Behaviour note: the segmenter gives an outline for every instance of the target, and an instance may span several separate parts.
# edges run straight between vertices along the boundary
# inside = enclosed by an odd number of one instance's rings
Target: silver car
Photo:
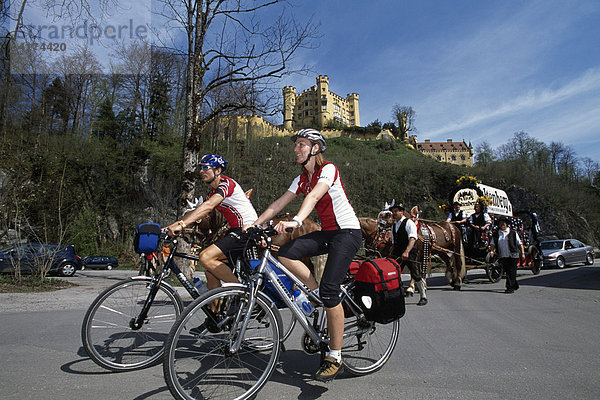
[[[585,244],[575,239],[562,239],[558,240],[543,241],[539,244],[542,251],[544,266],[547,268],[552,267],[563,268],[568,265],[572,265],[580,263],[584,263],[590,265],[594,263],[594,252],[593,247]]]

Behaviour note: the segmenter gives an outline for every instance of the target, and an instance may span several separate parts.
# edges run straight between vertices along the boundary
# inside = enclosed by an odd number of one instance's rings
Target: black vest
[[[478,214],[473,214],[473,224],[481,227],[485,225],[486,223],[483,212],[482,212]]]
[[[406,231],[406,225],[409,218],[405,218],[401,223],[398,229],[398,231],[394,231],[394,226],[392,227],[392,231],[394,244],[394,248],[393,252],[395,256],[400,256],[408,246],[409,240],[408,234]]]
[[[451,213],[452,217],[451,216],[451,221],[460,221],[464,219],[465,219],[463,215],[463,211],[461,209],[458,214],[455,214],[453,210]]]
[[[516,239],[516,233],[512,228],[509,232],[508,239],[508,245],[510,254],[514,253],[518,253],[520,251],[519,250]],[[498,230],[493,233],[493,239],[496,246],[496,250],[498,253],[498,248],[499,232]]]

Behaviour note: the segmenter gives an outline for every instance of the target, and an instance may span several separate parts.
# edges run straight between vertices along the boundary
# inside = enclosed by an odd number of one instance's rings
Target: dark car
[[[108,256],[87,256],[89,257],[84,257],[82,261],[85,268],[98,269],[104,269],[111,270],[118,267],[118,261],[116,257]]]
[[[586,245],[578,240],[574,239],[560,239],[556,240],[541,241],[540,246],[542,252],[545,267],[552,267],[563,268],[568,265],[572,265],[580,263],[584,263],[590,265],[594,263],[594,251],[592,246]]]
[[[73,245],[52,244],[32,242],[20,244],[1,250],[0,251],[0,273],[14,273],[16,268],[20,268],[21,274],[31,274],[43,268],[48,268],[48,273],[54,273],[64,276],[73,276],[77,270],[82,268],[81,258],[76,255]]]

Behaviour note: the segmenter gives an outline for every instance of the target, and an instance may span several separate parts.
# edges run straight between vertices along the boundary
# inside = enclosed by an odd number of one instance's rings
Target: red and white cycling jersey
[[[300,175],[295,178],[288,190],[297,195],[301,193],[307,195],[315,187],[317,183],[322,182],[329,186],[328,192],[317,202],[316,207],[317,212],[321,221],[322,230],[353,229],[360,229],[360,224],[352,207],[346,195],[338,169],[333,163],[325,162],[321,168],[313,174],[311,181],[309,182],[308,174],[306,170]]]
[[[258,218],[257,213],[241,187],[234,179],[222,175],[218,187],[211,189],[206,199],[211,197],[215,194],[220,194],[225,199],[215,208],[223,214],[231,228],[237,228],[254,223]]]

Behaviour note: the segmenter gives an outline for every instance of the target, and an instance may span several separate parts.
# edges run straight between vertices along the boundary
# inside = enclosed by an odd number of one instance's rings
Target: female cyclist
[[[319,131],[312,129],[302,129],[290,138],[295,143],[294,152],[297,163],[303,166],[302,173],[294,179],[288,190],[265,210],[255,223],[259,225],[271,219],[277,214],[301,192],[305,197],[299,210],[291,221],[281,221],[274,228],[281,234],[288,228],[299,228],[315,206],[323,229],[299,237],[283,245],[279,251],[279,260],[311,290],[319,289],[319,295],[325,306],[330,337],[329,350],[314,378],[321,381],[331,381],[342,369],[341,351],[344,326],[344,313],[340,303],[341,293],[340,286],[347,272],[352,259],[360,247],[362,240],[359,222],[345,192],[339,172],[335,165],[324,160],[322,154],[326,149],[326,140]],[[310,271],[299,259],[328,253],[326,265],[319,285]]]

